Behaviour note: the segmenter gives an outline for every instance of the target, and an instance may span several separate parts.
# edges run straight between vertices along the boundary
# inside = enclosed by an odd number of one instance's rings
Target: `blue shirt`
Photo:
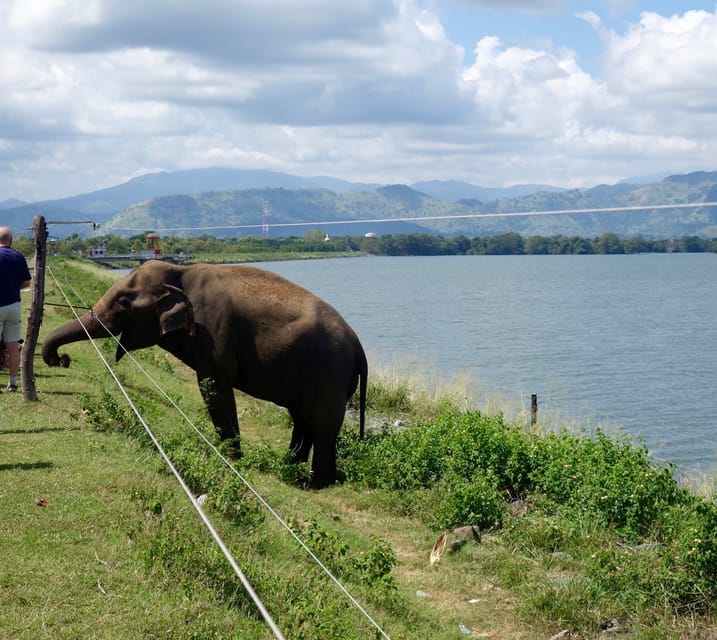
[[[29,271],[28,266],[23,254],[8,246],[0,246],[0,307],[6,306],[20,301],[20,286],[22,282],[30,280],[31,276]]]

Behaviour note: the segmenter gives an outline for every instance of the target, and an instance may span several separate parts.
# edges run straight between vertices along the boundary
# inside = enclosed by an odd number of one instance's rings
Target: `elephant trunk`
[[[79,318],[68,322],[50,332],[43,342],[42,347],[42,357],[47,365],[69,367],[70,359],[68,355],[58,353],[58,349],[65,344],[85,340],[89,337],[94,338],[109,337],[108,330],[96,320],[92,310]]]

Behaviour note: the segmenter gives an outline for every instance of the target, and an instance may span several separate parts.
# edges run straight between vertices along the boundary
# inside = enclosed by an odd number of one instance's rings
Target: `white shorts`
[[[18,342],[21,338],[21,303],[18,302],[7,306],[0,307],[0,336],[4,342]]]

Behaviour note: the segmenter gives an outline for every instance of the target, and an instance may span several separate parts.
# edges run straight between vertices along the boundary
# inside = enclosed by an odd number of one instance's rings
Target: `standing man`
[[[17,392],[17,383],[20,361],[19,341],[21,337],[21,316],[20,291],[30,284],[31,277],[26,260],[22,254],[11,247],[13,238],[11,230],[7,227],[0,227],[0,337],[4,341],[7,354],[7,365],[9,372],[9,381],[7,390],[11,392]]]

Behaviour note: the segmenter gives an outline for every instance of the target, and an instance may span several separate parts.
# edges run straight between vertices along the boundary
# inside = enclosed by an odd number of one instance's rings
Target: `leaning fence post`
[[[33,360],[43,314],[45,273],[47,231],[45,217],[36,215],[33,219],[33,231],[35,244],[34,263],[34,276],[32,282],[32,299],[25,337],[21,354],[21,376],[23,391],[23,395],[26,400],[38,400],[35,384]]]

